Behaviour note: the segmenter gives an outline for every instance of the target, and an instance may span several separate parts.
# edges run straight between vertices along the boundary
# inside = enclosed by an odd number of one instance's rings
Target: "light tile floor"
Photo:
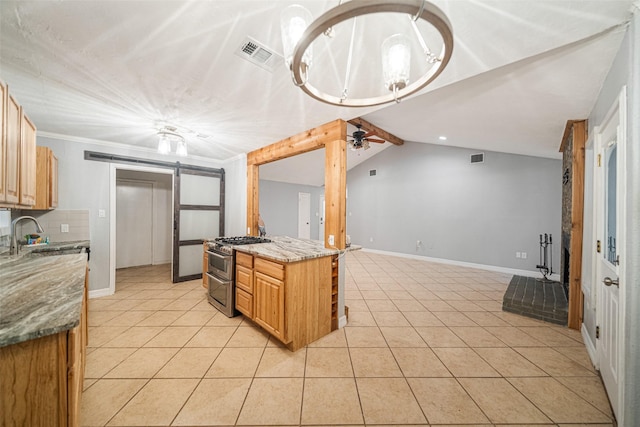
[[[349,309],[349,325],[292,354],[244,317],[227,318],[208,305],[200,280],[172,285],[168,266],[130,268],[117,271],[117,291],[113,296],[90,300],[90,333],[81,418],[84,426],[183,425],[454,425],[613,425],[611,412],[601,381],[592,367],[579,332],[501,311],[501,301],[510,277],[503,274],[362,252],[347,253],[346,298]]]

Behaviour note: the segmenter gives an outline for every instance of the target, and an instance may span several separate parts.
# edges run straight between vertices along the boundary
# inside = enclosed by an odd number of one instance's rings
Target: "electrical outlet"
[[[521,257],[523,258],[521,259],[525,259],[527,258],[527,254],[526,252],[522,252]]]
[[[334,244],[335,246],[335,236],[333,235],[329,235],[328,240],[329,245],[333,246]]]
[[[61,224],[60,232],[63,233],[68,233],[69,231],[69,224]]]
[[[521,258],[521,252],[516,252],[516,258]]]
[[[247,227],[247,235],[250,235],[250,227]]]
[[[101,218],[105,218],[106,216],[106,211],[103,209],[99,209],[98,212],[98,217]]]

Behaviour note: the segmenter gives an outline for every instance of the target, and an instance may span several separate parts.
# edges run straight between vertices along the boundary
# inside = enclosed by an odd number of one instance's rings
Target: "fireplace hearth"
[[[556,324],[563,325],[567,325],[568,313],[568,301],[564,286],[560,282],[548,280],[542,280],[531,277],[520,276],[516,275],[512,279],[503,298],[503,311],[505,311]]]

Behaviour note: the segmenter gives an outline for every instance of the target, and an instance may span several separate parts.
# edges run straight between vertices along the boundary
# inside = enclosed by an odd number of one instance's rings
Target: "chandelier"
[[[186,142],[184,137],[178,133],[176,128],[172,126],[165,126],[158,131],[158,153],[168,155],[171,151],[171,141],[174,140],[177,142],[176,147],[176,155],[183,157],[187,156],[187,149]]]
[[[291,5],[283,10],[281,16],[281,29],[285,62],[291,72],[293,83],[315,99],[332,105],[354,107],[374,106],[400,100],[424,88],[440,74],[449,62],[453,47],[453,36],[450,24],[445,14],[434,5],[424,0],[384,0],[350,1],[343,3],[339,4],[313,20],[310,12],[301,5]],[[364,40],[393,29],[394,34],[387,36],[380,44],[380,51],[375,53],[363,51]],[[363,79],[365,74],[380,75],[379,81],[369,84],[369,93],[353,89]],[[345,75],[339,85],[327,85],[325,80],[334,75]],[[320,63],[322,70],[314,72],[314,48],[321,57]],[[440,47],[438,51],[432,51],[429,46],[434,39]],[[361,65],[364,60],[372,67],[363,69]],[[412,65],[418,69],[413,77],[411,71]],[[365,22],[365,17],[378,20]],[[348,44],[346,59],[343,50]],[[363,32],[370,26],[368,36]]]

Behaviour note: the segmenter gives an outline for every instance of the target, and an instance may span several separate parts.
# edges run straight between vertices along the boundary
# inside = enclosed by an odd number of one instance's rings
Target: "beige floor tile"
[[[171,289],[163,292],[159,292],[158,294],[158,298],[177,299],[183,296],[188,292],[190,292],[186,289]]]
[[[415,327],[418,334],[422,337],[429,347],[435,348],[440,347],[468,347],[465,343],[447,327]]]
[[[140,348],[107,373],[103,378],[152,378],[177,352],[178,348]]]
[[[411,377],[450,377],[451,374],[430,348],[392,348],[391,350],[404,376],[408,378]]]
[[[407,424],[426,423],[427,422],[409,386],[404,378],[357,378],[357,385],[365,421],[368,424]]]
[[[582,347],[554,347],[555,350],[577,363],[584,367],[590,371],[595,373],[596,371],[589,355],[585,347],[581,346]]]
[[[128,329],[128,327],[120,326],[116,326],[102,325],[104,326],[93,327],[89,327],[89,336],[88,347],[99,347],[117,337],[121,334]]]
[[[258,347],[262,348],[266,346],[269,336],[265,331],[258,327],[253,325],[249,327],[239,327],[232,336],[226,345],[228,347]]]
[[[136,310],[150,310],[155,311],[160,310],[166,307],[175,300],[169,299],[146,299],[141,301],[135,307]]]
[[[442,312],[434,312],[435,316],[447,326],[449,327],[460,326],[478,326],[470,318],[459,312],[444,311]]]
[[[345,327],[345,333],[348,345],[350,348],[359,347],[388,347],[381,332],[377,327]]]
[[[518,377],[525,376],[529,377],[540,376],[547,376],[547,374],[511,348],[476,348],[475,351],[486,361],[504,377]]]
[[[94,384],[82,393],[80,415],[80,424],[83,426],[104,426],[142,387],[146,384],[147,380],[137,379],[101,379]]]
[[[540,341],[527,334],[516,327],[511,326],[507,327],[484,327],[487,331],[498,338],[510,347],[540,347],[545,345]]]
[[[508,323],[513,326],[546,326],[546,324],[542,321],[534,319],[524,316],[502,311],[495,311],[495,315]],[[493,302],[494,304],[498,304],[498,302]]]
[[[176,418],[172,425],[234,425],[239,414],[251,383],[251,379],[204,379],[197,387]]]
[[[167,327],[144,345],[146,347],[183,347],[201,328],[197,326],[171,326]]]
[[[486,310],[480,306],[471,301],[463,300],[457,300],[453,301],[448,299],[449,306],[450,305],[457,310],[461,312],[465,312],[465,314],[469,312],[486,312]]]
[[[331,332],[331,333],[311,343],[308,347],[347,347],[345,332],[346,328],[342,328]]]
[[[595,374],[582,366],[551,348],[547,347],[524,347],[513,349],[551,376],[594,376]]]
[[[484,327],[490,326],[495,327],[506,327],[510,326],[509,324],[492,313],[484,311],[480,312],[474,311],[472,312],[465,312],[464,314],[477,324]]]
[[[185,313],[185,311],[157,311],[139,322],[136,326],[169,326],[177,319]]]
[[[426,347],[427,345],[413,327],[379,327],[389,347]]]
[[[427,300],[419,299],[419,302],[427,309],[435,314],[437,312],[456,312],[458,311],[446,302],[441,300]]]
[[[151,379],[136,395],[107,425],[112,426],[169,426],[199,382],[197,379]]]
[[[610,417],[600,411],[553,378],[509,378],[510,383],[522,393],[553,421],[558,423],[581,422],[598,422],[605,423],[611,421]]]
[[[363,298],[368,301],[369,300],[388,300],[388,298],[384,291],[380,290],[361,290],[360,292]]]
[[[209,369],[222,349],[220,348],[181,348],[174,356],[155,376],[155,378],[202,378]]]
[[[418,301],[414,299],[397,299],[393,301],[394,305],[406,316],[407,313],[418,312],[427,312],[427,309]]]
[[[114,326],[135,326],[141,321],[155,313],[152,311],[143,311],[131,310],[125,312],[109,321],[109,325]]]
[[[235,327],[211,327],[205,326],[200,329],[185,346],[188,347],[224,347],[234,333],[237,328]]]
[[[350,348],[349,350],[353,367],[354,373],[356,377],[402,377],[402,373],[390,349],[386,348]]]
[[[100,326],[117,316],[122,315],[125,311],[90,311],[88,318],[88,326]]]
[[[100,378],[132,354],[137,348],[97,348],[87,355],[84,378]]]
[[[289,351],[286,347],[270,347],[265,349],[256,373],[255,377],[303,377],[305,372],[306,352],[306,347],[294,352]]]
[[[402,313],[398,311],[392,312],[376,312],[372,311],[372,314],[378,326],[411,326],[407,320]]]
[[[353,377],[354,375],[351,363],[349,352],[347,348],[321,348],[308,348],[305,371],[305,378],[318,377]]]
[[[216,309],[214,315],[207,323],[206,326],[215,326],[234,327],[238,326],[242,324],[245,316],[237,316],[230,318],[219,312]]]
[[[216,313],[204,311],[188,311],[174,321],[171,325],[174,326],[201,326],[206,324]]]
[[[86,379],[86,377],[83,381],[83,393],[94,384],[99,380],[95,378],[91,379]]]
[[[350,290],[345,290],[345,299],[350,301],[357,300],[363,300],[363,297],[360,291],[356,289],[348,289]]]
[[[434,348],[433,350],[443,363],[455,377],[497,377],[501,375],[494,369],[470,348]]]
[[[370,311],[368,306],[366,302],[362,299],[346,298],[346,295],[348,291],[345,291],[345,305],[349,307],[349,310],[350,314],[357,311]]]
[[[95,298],[97,299],[93,299],[89,302],[89,306],[91,310],[91,311],[95,312],[103,310],[107,310],[111,311],[110,307],[112,307],[115,303],[116,305],[118,301],[107,299]],[[115,310],[120,310],[117,308],[115,308]]]
[[[444,326],[444,324],[432,313],[428,311],[418,311],[414,312],[402,312],[411,325],[415,327],[436,326]]]
[[[456,424],[485,423],[489,421],[480,409],[463,388],[454,378],[409,378],[408,382],[422,409],[428,421],[432,424]]]
[[[201,299],[180,298],[173,301],[162,308],[164,310],[186,311],[191,309],[201,302]]]
[[[555,379],[561,383],[595,407],[606,415],[612,417],[611,407],[602,381],[599,377],[558,377]]]
[[[504,424],[547,423],[551,421],[527,399],[523,396],[508,382],[502,378],[459,378],[458,380],[482,410],[491,422]]]
[[[540,327],[519,327],[519,329],[538,340],[549,346],[556,347],[575,347],[577,346],[584,347],[583,343],[557,331],[550,327],[544,326]]]
[[[103,345],[106,347],[141,347],[162,331],[165,327],[139,327],[135,326],[128,329],[116,337]],[[91,337],[89,341],[91,342]]]
[[[464,341],[469,347],[505,347],[506,345],[500,340],[481,327],[450,327],[451,331]]]
[[[306,378],[304,385],[304,397],[302,411],[302,424],[306,425],[310,424],[319,425],[348,424],[363,424],[363,418],[356,386],[355,379],[351,378]]]
[[[397,307],[391,300],[387,299],[367,299],[366,303],[368,307],[371,312],[397,312],[399,311]]]
[[[303,378],[255,378],[252,383],[237,422],[238,425],[298,425],[300,421],[303,386]]]
[[[350,311],[348,322],[348,326],[377,326],[372,314],[368,311],[363,311],[357,312],[359,311],[352,312]]]
[[[206,378],[240,378],[253,377],[255,374],[264,350],[260,348],[224,348],[220,353],[205,375]]]

